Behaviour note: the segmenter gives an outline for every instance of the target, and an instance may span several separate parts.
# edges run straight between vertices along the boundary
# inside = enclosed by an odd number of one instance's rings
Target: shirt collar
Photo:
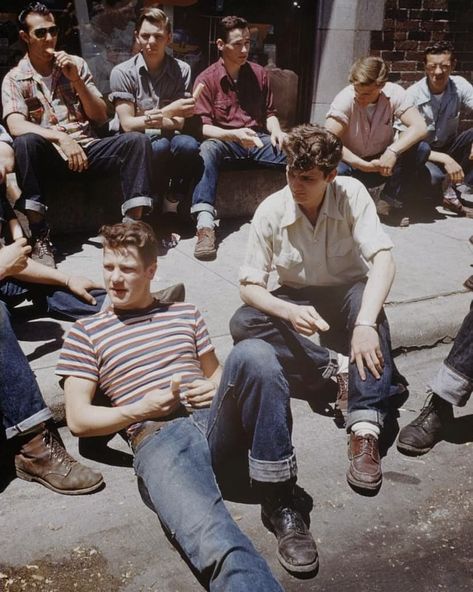
[[[25,80],[33,78],[35,81],[41,82],[43,77],[36,71],[32,65],[28,54],[24,54],[26,55],[19,61],[18,66],[14,75],[15,80]],[[61,72],[60,68],[54,63],[52,73],[53,79],[55,79]]]
[[[432,99],[433,95],[428,85],[428,80],[425,76],[419,83],[419,98],[418,103],[419,105],[430,102]],[[453,93],[453,83],[450,77],[449,78],[448,83],[445,89],[444,93],[448,95]]]
[[[164,75],[168,75],[174,77],[174,73],[170,67],[170,60],[168,54],[165,54],[164,63],[157,77],[160,80]],[[147,74],[151,77],[149,70],[143,56],[141,51],[138,55],[137,53],[136,64],[139,71],[145,70]]]
[[[327,186],[324,199],[320,208],[319,217],[327,217],[338,220],[343,220],[343,217],[338,208],[336,201],[336,196],[335,192],[336,186],[334,185],[335,181],[333,181]],[[293,198],[289,186],[286,186],[284,196],[284,214],[281,221],[281,226],[286,227],[296,223],[294,222],[304,214]]]

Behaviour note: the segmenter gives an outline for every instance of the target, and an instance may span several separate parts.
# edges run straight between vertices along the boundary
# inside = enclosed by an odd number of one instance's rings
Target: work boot
[[[434,393],[426,399],[419,416],[401,430],[399,434],[397,445],[398,450],[403,453],[409,455],[421,455],[427,453],[436,443],[442,439],[443,433],[447,424],[453,420],[453,409],[451,404]]]
[[[32,244],[31,259],[36,262],[51,268],[56,268],[56,266],[52,244],[49,237],[49,228],[38,235],[39,236],[32,237]]]
[[[350,464],[347,473],[347,480],[349,484],[357,490],[365,491],[369,493],[375,492],[380,488],[382,481],[381,461],[379,452],[378,439],[374,436],[370,434],[364,435],[357,435],[352,432],[349,434],[348,447],[348,453]]]
[[[216,245],[216,236],[214,228],[205,227],[197,229],[197,240],[194,251],[195,258],[202,260],[211,260],[215,259],[217,250]]]
[[[103,484],[103,475],[83,465],[70,456],[60,441],[59,437],[47,428],[43,427],[40,432],[21,437],[22,443],[20,450],[15,456],[15,463],[16,473],[18,477],[27,481],[35,481],[56,492],[69,495],[74,495],[90,493],[98,489]]]
[[[267,496],[262,503],[261,514],[263,524],[276,536],[278,543],[277,557],[284,568],[295,574],[305,574],[314,572],[318,569],[319,561],[316,544],[300,510],[296,508],[297,504],[292,483],[284,492],[284,484],[265,484],[267,492],[272,487],[275,494]]]
[[[336,378],[338,387],[334,409],[334,413],[335,421],[339,427],[344,427],[346,423],[347,416],[348,410],[348,373],[342,373],[337,375],[336,374]]]

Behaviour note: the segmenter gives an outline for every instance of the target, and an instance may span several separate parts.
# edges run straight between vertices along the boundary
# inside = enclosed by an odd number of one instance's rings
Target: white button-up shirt
[[[392,249],[393,243],[381,226],[373,201],[362,183],[350,177],[337,177],[327,187],[315,228],[296,203],[288,186],[266,198],[257,209],[252,221],[245,260],[240,270],[239,279],[241,284],[254,284],[267,287],[270,272],[275,267],[280,285],[296,288],[311,286],[332,286],[352,283],[366,277],[369,268],[368,263],[378,251]]]

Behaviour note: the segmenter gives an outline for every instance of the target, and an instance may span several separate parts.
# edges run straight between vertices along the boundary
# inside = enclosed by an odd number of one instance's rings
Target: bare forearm
[[[133,424],[145,420],[140,411],[140,402],[131,404],[118,407],[84,406],[73,412],[69,412],[66,405],[67,423],[72,433],[77,436],[87,437],[109,435],[117,432]]]
[[[266,288],[253,284],[249,284],[240,286],[240,295],[244,303],[257,309],[269,315],[288,320],[291,311],[295,305],[284,301],[272,295]]]
[[[389,146],[399,154],[400,154],[406,151],[414,145],[422,140],[426,136],[427,132],[426,128],[421,126],[412,126],[400,134],[397,140]]]
[[[218,139],[224,141],[235,141],[235,138],[232,132],[232,130],[228,130],[220,127],[208,124],[204,124],[202,130],[203,136],[206,138],[211,138]]]
[[[78,80],[71,82],[78,95],[88,119],[98,124],[106,123],[107,118],[107,111],[105,102],[102,98],[91,92],[87,86],[81,78],[76,79]]]
[[[361,307],[357,319],[358,322],[370,324],[375,324],[378,316],[384,304],[393,282],[395,274],[395,265],[390,251],[380,251],[375,256],[368,280],[363,295]]]
[[[21,116],[16,117],[16,113],[12,116],[8,117],[7,123],[8,123],[9,130],[12,136],[16,137],[30,133],[36,134],[52,142],[59,143],[60,139],[65,133],[53,128],[46,128],[31,122],[25,119]]]
[[[51,268],[36,262],[29,258],[26,268],[13,276],[17,279],[27,282],[61,286],[67,286],[70,276],[57,269]]]

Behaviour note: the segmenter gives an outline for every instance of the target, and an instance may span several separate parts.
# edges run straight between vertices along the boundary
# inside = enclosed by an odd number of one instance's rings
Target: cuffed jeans
[[[343,176],[350,176],[358,179],[368,188],[374,187],[384,184],[384,188],[381,197],[393,199],[402,203],[404,201],[403,196],[407,193],[409,184],[412,184],[424,167],[430,154],[430,146],[425,142],[420,142],[401,154],[399,156],[393,169],[393,173],[389,178],[378,173],[367,173],[353,167],[343,161],[338,165],[337,174]]]
[[[441,366],[437,374],[431,382],[428,389],[445,400],[457,406],[464,406],[470,397],[473,390],[473,303],[470,309],[470,311],[465,318],[455,339],[453,346],[446,359]]]
[[[201,211],[207,211],[216,216],[215,206],[219,173],[221,166],[225,163],[250,161],[265,167],[283,169],[286,165],[286,158],[284,153],[277,150],[272,146],[270,136],[260,132],[259,137],[263,143],[263,148],[245,148],[238,143],[211,139],[204,141],[200,147],[203,170],[201,178],[194,190],[192,202],[191,213],[196,214]]]
[[[349,356],[353,329],[360,308],[366,281],[360,281],[350,286],[291,288],[284,286],[271,293],[282,300],[302,305],[312,305],[330,325],[329,331],[320,333],[321,346],[314,343],[294,330],[290,324],[282,319],[270,316],[252,307],[244,305],[236,311],[230,322],[230,330],[235,343],[250,338],[259,338],[271,344],[294,392],[307,397],[323,380],[335,375],[338,369],[336,351]],[[368,421],[382,427],[391,390],[394,366],[391,349],[390,329],[383,310],[377,320],[380,346],[384,359],[384,368],[380,379],[376,380],[368,370],[365,382],[361,380],[355,363],[349,363],[349,386],[347,430],[358,421]]]
[[[171,420],[158,431],[141,442],[135,451],[134,465],[140,493],[144,501],[158,516],[166,531],[201,577],[208,579],[204,583],[211,592],[282,592],[281,588],[270,572],[266,563],[258,554],[249,540],[239,529],[226,508],[212,468],[220,478],[233,464],[249,457],[250,476],[261,481],[281,481],[296,475],[296,465],[290,436],[292,421],[290,416],[288,385],[271,346],[259,340],[250,340],[236,346],[227,358],[219,388],[210,410],[195,411],[191,417]]]
[[[473,188],[473,160],[470,159],[470,154],[473,141],[473,129],[469,129],[459,134],[450,145],[439,149],[434,148],[434,150],[445,153],[452,157],[462,168],[465,176],[464,183]],[[436,188],[441,188],[442,183],[446,175],[445,169],[442,165],[432,162],[427,162],[426,166],[431,187]]]
[[[51,412],[46,405],[40,391],[34,375],[12,329],[8,310],[5,304],[0,299],[0,412],[7,440],[46,421],[52,417]]]
[[[169,188],[176,199],[181,199],[188,195],[192,185],[201,175],[202,163],[199,154],[199,143],[193,137],[183,134],[166,134],[162,136],[151,136],[152,158],[152,182],[154,195],[160,198],[164,197]]]
[[[79,178],[85,178],[119,173],[123,197],[122,210],[123,216],[130,208],[141,207],[152,208],[153,202],[151,196],[151,145],[149,140],[144,134],[137,132],[129,132],[120,135],[97,140],[83,148],[88,160],[88,169],[81,173],[74,173],[69,170],[67,163],[60,155],[52,143],[37,134],[29,133],[16,137],[14,141],[17,180],[22,193],[16,205],[19,210],[32,211],[45,215],[47,208],[44,201],[46,187],[56,175],[70,175]]]

